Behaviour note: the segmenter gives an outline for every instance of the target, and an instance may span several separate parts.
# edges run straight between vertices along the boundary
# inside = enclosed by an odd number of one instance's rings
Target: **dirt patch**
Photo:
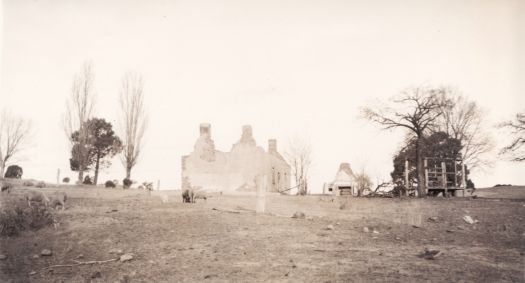
[[[136,190],[94,189],[68,189],[67,210],[55,212],[61,223],[57,229],[48,228],[35,232],[25,232],[17,237],[1,239],[0,254],[6,254],[8,259],[0,261],[0,278],[40,282],[75,282],[154,281],[158,282],[203,281],[277,281],[310,282],[343,281],[347,282],[376,281],[396,282],[427,281],[449,282],[454,281],[516,282],[524,280],[523,266],[525,201],[511,199],[430,198],[426,199],[372,199],[338,198],[328,201],[317,196],[299,197],[267,195],[267,214],[255,215],[256,197],[248,194],[215,196],[195,204],[184,204],[177,192],[154,192],[150,195]],[[52,265],[98,260],[105,261],[118,257],[118,252],[133,254],[133,259],[125,262],[115,261],[99,264],[43,269]],[[440,256],[434,259],[426,259],[418,256],[426,250],[440,250]],[[43,248],[53,250],[53,256],[35,258]],[[467,214],[478,223],[468,224],[462,219]],[[291,218],[296,211],[304,212],[305,218]]]

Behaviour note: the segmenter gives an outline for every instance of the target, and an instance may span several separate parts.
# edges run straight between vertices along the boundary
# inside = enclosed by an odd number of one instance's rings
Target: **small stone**
[[[50,256],[52,255],[52,251],[49,249],[43,249],[40,254],[43,256]]]
[[[124,262],[129,261],[133,259],[133,255],[128,253],[129,254],[125,254],[121,256],[120,257],[120,262]]]
[[[0,260],[6,260],[7,259],[7,255],[3,254],[0,254]]]
[[[102,277],[100,272],[96,271],[98,272],[93,273],[91,276],[92,279],[99,278],[101,278]]]
[[[455,232],[453,231],[455,230],[447,229],[446,232],[451,233]]]
[[[294,213],[292,217],[293,218],[303,219],[305,218],[305,214],[302,212],[298,211]]]
[[[395,240],[401,240],[401,238],[399,237],[395,237]]]
[[[32,259],[39,259],[40,257],[40,256],[36,254],[32,256]]]
[[[369,228],[367,227],[363,227],[363,231],[364,233],[368,233],[369,232]]]
[[[34,275],[38,273],[36,271],[32,271],[28,274],[30,275]]]
[[[473,219],[471,216],[467,215],[463,217],[463,220],[469,224],[473,224],[478,222],[478,221]]]
[[[334,226],[330,224],[328,226],[327,224],[326,230],[334,230]]]
[[[420,226],[416,225],[412,225],[413,228],[420,228]]]
[[[340,222],[337,222],[336,225],[340,225]]]
[[[436,217],[430,217],[429,216],[428,221],[433,222],[435,222],[439,219]]]
[[[123,254],[123,250],[122,249],[118,249],[115,248],[111,249],[107,252],[110,254]]]
[[[372,233],[374,234],[378,234],[381,233],[377,230],[375,229],[374,228]]]

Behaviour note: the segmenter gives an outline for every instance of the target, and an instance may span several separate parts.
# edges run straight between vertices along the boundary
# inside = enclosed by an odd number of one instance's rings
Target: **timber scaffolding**
[[[426,191],[427,195],[432,196],[436,196],[441,193],[445,196],[459,196],[459,192],[461,192],[461,196],[465,196],[467,175],[466,165],[464,164],[462,159],[448,158],[428,158],[424,158],[425,179]],[[408,175],[408,159],[405,162],[405,184],[410,185]]]

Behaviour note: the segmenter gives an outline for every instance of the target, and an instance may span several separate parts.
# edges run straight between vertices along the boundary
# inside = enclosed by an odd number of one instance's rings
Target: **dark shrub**
[[[38,188],[44,188],[46,187],[46,183],[42,181],[41,181],[37,183],[36,186]]]
[[[3,191],[1,192],[7,191],[9,194],[12,188],[13,188],[12,184],[5,182],[0,182],[1,191]]]
[[[23,174],[23,170],[20,166],[16,165],[12,165],[8,167],[6,172],[4,176],[6,178],[14,178],[19,179],[21,178]]]
[[[131,179],[127,178],[126,178],[124,179],[123,180],[123,187],[126,188],[130,188],[132,184],[133,183]]]
[[[84,179],[83,184],[87,185],[91,185],[93,184],[90,176],[88,175],[86,175]]]
[[[68,177],[64,177],[66,178],[63,178],[62,182],[65,183],[69,183],[70,182],[70,178]]]
[[[108,188],[114,188],[116,187],[115,183],[109,180],[105,182],[105,187]]]
[[[475,185],[471,179],[468,179],[466,185],[467,188],[475,188]]]
[[[52,225],[54,222],[54,217],[48,209],[36,206],[30,208],[22,209],[19,207],[15,207],[12,209],[0,211],[0,236],[5,236],[9,237],[18,235],[20,231],[29,229],[34,230],[38,230],[46,226]]]

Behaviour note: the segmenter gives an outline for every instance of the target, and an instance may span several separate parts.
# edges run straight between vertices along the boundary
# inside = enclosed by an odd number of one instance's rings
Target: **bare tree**
[[[516,121],[507,121],[500,124],[499,127],[504,128],[510,130],[513,137],[511,143],[505,147],[501,150],[501,154],[505,155],[509,155],[512,161],[516,161],[520,162],[525,161],[525,151],[524,147],[525,143],[525,111],[520,113],[516,114]]]
[[[291,167],[292,175],[294,176],[296,187],[297,185],[299,195],[306,195],[308,192],[308,186],[309,170],[311,166],[312,162],[312,157],[311,144],[307,139],[303,138],[296,137],[290,142],[288,150],[284,153],[286,158]]]
[[[365,171],[364,165],[359,172],[360,173],[354,173],[355,177],[356,185],[358,193],[358,196],[362,196],[364,191],[367,190],[371,190],[373,183],[370,177]]]
[[[121,160],[126,170],[126,178],[130,178],[132,169],[137,163],[139,159],[143,145],[143,139],[147,124],[147,116],[145,111],[143,87],[143,82],[142,78],[139,74],[128,72],[123,77],[121,86],[119,104],[120,102],[120,120],[121,136],[124,142]]]
[[[439,131],[447,133],[450,137],[459,140],[462,146],[461,154],[464,161],[468,165],[470,169],[488,167],[491,163],[486,154],[493,150],[493,142],[488,133],[484,130],[486,124],[482,110],[475,101],[470,101],[453,89],[447,87],[441,98],[443,107],[439,110],[443,113],[439,118],[434,131]]]
[[[7,162],[15,156],[19,151],[23,149],[23,145],[29,141],[32,128],[30,122],[22,118],[14,116],[13,114],[4,110],[0,117],[0,177],[4,176],[4,172]]]
[[[72,157],[70,161],[77,166],[71,166],[78,169],[78,180],[82,183],[83,177],[83,173],[88,169],[89,163],[89,152],[88,148],[89,140],[89,129],[85,127],[87,120],[91,118],[94,109],[95,103],[94,76],[92,64],[86,61],[83,66],[81,72],[75,75],[71,90],[71,94],[66,104],[66,112],[63,118],[63,127],[66,135],[70,141]],[[74,139],[72,134],[78,131],[78,139]]]
[[[424,179],[424,172],[422,151],[425,134],[436,125],[437,119],[443,114],[439,111],[443,106],[443,101],[439,98],[446,90],[442,88],[433,88],[424,86],[412,87],[402,91],[400,95],[391,99],[391,105],[376,108],[366,107],[362,109],[362,113],[365,118],[380,125],[385,129],[404,128],[414,135],[416,140],[416,161],[418,190],[418,194],[421,198],[426,195],[426,189]]]

